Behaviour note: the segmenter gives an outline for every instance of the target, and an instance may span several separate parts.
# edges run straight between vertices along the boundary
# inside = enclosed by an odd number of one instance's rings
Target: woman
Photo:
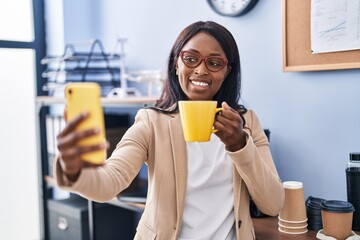
[[[240,61],[236,43],[230,32],[222,26],[213,22],[196,22],[185,28],[178,37],[170,53],[167,72],[167,78],[162,95],[154,108],[139,110],[134,123],[127,131],[109,159],[101,166],[87,166],[81,159],[81,153],[106,148],[105,144],[84,148],[79,147],[76,143],[81,139],[97,134],[97,130],[91,130],[80,133],[74,133],[74,128],[87,116],[84,114],[68,124],[58,137],[59,158],[56,165],[56,179],[59,186],[93,200],[103,202],[113,198],[128,187],[145,162],[148,166],[148,195],[145,209],[138,226],[135,238],[149,240],[154,239],[167,240],[171,239],[190,240],[211,239],[215,240],[256,239],[249,211],[250,196],[262,213],[275,216],[281,210],[284,200],[284,191],[269,150],[269,143],[255,113],[238,104],[240,97]],[[188,143],[184,141],[177,104],[178,100],[216,100],[224,110],[216,116],[214,127],[218,129],[209,142],[203,143],[194,142]]]

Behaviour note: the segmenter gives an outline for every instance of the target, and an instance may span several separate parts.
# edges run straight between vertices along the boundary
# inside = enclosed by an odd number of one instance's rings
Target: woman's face
[[[221,70],[216,72],[208,70],[205,64],[205,61],[202,61],[199,66],[193,68],[186,66],[180,56],[177,61],[176,70],[181,88],[184,92],[189,100],[213,100],[214,95],[218,92],[225,78],[230,71],[230,67],[226,66]],[[226,58],[226,56],[220,45],[215,38],[208,34],[203,32],[200,32],[192,37],[183,47],[181,51],[187,51],[191,54],[194,53],[204,58],[211,56],[218,56]]]

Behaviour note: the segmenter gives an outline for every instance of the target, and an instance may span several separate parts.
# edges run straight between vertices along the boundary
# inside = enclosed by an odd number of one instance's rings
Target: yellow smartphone
[[[104,116],[103,111],[100,100],[101,96],[101,92],[100,87],[97,83],[87,83],[72,83],[68,84],[65,88],[65,92],[67,113],[67,120],[70,121],[76,117],[80,114],[84,112],[89,112],[89,116],[77,127],[76,131],[81,131],[92,128],[98,128],[102,131],[98,135],[85,139],[78,143],[83,146],[87,146],[101,143],[105,141],[105,131]],[[82,159],[85,161],[96,164],[100,164],[105,161],[107,156],[106,149],[103,149],[89,153],[83,154]]]

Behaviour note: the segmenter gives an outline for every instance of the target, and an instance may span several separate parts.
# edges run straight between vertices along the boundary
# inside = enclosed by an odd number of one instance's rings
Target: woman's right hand
[[[60,155],[60,159],[59,159],[62,170],[70,181],[75,182],[77,179],[83,167],[94,167],[99,165],[92,164],[87,162],[83,161],[81,157],[84,153],[88,153],[94,151],[107,148],[107,143],[98,144],[89,146],[82,146],[78,145],[79,141],[92,136],[96,135],[100,133],[100,129],[89,129],[82,131],[75,131],[76,127],[83,121],[88,117],[89,113],[83,113],[78,116],[71,121],[69,121],[63,130],[58,134],[57,139],[57,147],[59,151]],[[65,121],[66,119],[66,111],[65,113]]]

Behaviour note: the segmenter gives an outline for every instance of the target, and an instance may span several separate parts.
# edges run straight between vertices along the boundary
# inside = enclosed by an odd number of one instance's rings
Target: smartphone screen
[[[98,135],[84,139],[78,143],[83,146],[88,146],[101,143],[105,141],[105,135],[104,116],[103,111],[100,100],[101,96],[101,92],[100,87],[97,83],[71,83],[66,86],[65,91],[66,100],[67,120],[70,121],[76,117],[80,114],[84,112],[88,112],[89,116],[77,127],[76,131],[81,131],[92,128],[98,128],[102,131]],[[103,149],[89,153],[83,154],[82,159],[85,161],[96,164],[101,164],[106,158],[106,149]]]

